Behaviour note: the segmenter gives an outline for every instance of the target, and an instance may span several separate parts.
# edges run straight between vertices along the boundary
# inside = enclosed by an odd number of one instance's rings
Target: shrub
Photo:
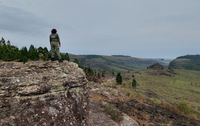
[[[45,58],[45,56],[41,53],[39,53],[39,60],[44,60]]]
[[[130,96],[130,92],[127,92],[126,95],[127,96],[129,97]]]
[[[120,112],[112,108],[114,107],[110,106],[112,105],[106,104],[102,107],[104,107],[104,112],[109,115],[110,115],[111,119],[117,122],[121,122],[123,120],[122,116]]]
[[[106,70],[102,70],[102,74],[101,72],[102,77],[105,77]]]
[[[180,102],[177,107],[178,108],[183,112],[186,114],[188,114],[190,111],[190,109],[188,105],[186,105],[188,104],[184,102]]]
[[[114,71],[110,72],[113,74],[111,75],[115,75]]]

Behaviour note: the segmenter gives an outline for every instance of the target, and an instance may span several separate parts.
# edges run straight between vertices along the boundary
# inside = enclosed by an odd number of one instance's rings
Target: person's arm
[[[57,33],[58,37],[59,47],[61,45],[59,35]]]

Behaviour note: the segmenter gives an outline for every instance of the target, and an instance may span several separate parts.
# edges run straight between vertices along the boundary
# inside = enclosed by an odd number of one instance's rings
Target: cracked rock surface
[[[45,62],[41,61],[31,61],[24,64],[19,62],[0,62],[0,126],[14,125],[17,126],[61,126],[65,125],[70,126],[70,125],[75,126],[75,125],[79,126],[88,125],[89,110],[89,106],[88,89],[87,84],[88,82],[82,69],[78,68],[78,65],[72,62],[65,61],[62,63],[55,61],[53,62],[49,61]]]

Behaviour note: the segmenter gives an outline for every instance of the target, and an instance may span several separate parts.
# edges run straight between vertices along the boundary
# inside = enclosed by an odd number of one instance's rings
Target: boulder
[[[28,126],[26,125],[35,126],[79,126],[88,125],[89,111],[89,99],[87,83],[88,83],[85,74],[82,69],[80,69],[76,63],[65,61],[62,64],[57,61],[52,62],[50,61],[45,62],[41,61],[31,61],[24,64],[20,62],[0,62],[0,126],[12,125],[19,126]]]
[[[120,122],[120,126],[139,126],[139,125],[136,121],[125,114],[124,113],[122,122]]]

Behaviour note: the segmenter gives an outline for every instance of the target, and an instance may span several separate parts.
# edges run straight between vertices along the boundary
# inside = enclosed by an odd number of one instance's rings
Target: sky
[[[53,28],[56,28],[60,37],[61,43],[60,52],[81,55],[91,54],[104,55],[127,55],[140,58],[155,58],[174,59],[179,56],[200,54],[200,0],[36,0],[32,1],[24,0],[0,0],[0,38],[3,36],[6,41],[10,40],[11,44],[21,48],[25,46],[28,48],[32,45],[36,47],[46,47],[50,50],[49,36]]]

